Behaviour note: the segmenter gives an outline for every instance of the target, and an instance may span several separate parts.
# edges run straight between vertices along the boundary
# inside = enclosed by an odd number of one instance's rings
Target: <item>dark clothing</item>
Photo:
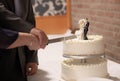
[[[89,26],[89,22],[87,20],[87,23],[84,28],[84,40],[88,40],[87,34]]]
[[[11,54],[7,54],[0,56],[0,73],[1,71],[0,76],[0,81],[27,81],[26,77],[23,77],[23,76],[20,64],[18,57],[15,50],[11,51],[13,53]]]
[[[0,49],[2,49],[6,48],[10,45],[17,39],[18,35],[19,34],[15,31],[10,30],[6,29],[4,29],[0,27]]]
[[[0,26],[5,28],[15,30],[15,31],[28,32],[32,29],[33,26],[34,28],[35,20],[33,14],[31,3],[31,1],[29,0],[0,0]]]
[[[13,81],[26,81],[25,70],[25,64],[29,62],[36,62],[37,64],[37,52],[35,51],[31,51],[26,47],[20,47],[12,49],[6,49],[4,48],[10,45],[10,43],[11,43],[16,40],[16,37],[15,38],[13,37],[13,40],[10,39],[12,38],[10,37],[5,39],[9,40],[7,41],[6,41],[6,45],[1,47],[0,50],[0,81],[8,81],[6,80]],[[32,9],[31,1],[29,0],[0,0],[0,26],[5,29],[9,29],[10,30],[15,31],[14,34],[11,35],[14,36],[17,36],[17,32],[30,32],[30,31],[34,26],[35,28],[35,21]],[[7,35],[11,34],[9,33],[11,32],[7,32],[7,33],[4,31],[6,34]],[[3,36],[0,35],[0,40]],[[3,30],[0,30],[0,32],[3,32]],[[10,40],[12,42],[7,43]]]

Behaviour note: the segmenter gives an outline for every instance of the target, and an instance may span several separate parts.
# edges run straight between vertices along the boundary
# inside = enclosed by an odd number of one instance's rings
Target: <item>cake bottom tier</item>
[[[68,59],[63,61],[61,65],[62,70],[61,75],[62,79],[64,79],[66,81],[77,81],[81,79],[93,77],[106,77],[108,76],[107,69],[107,60],[104,58],[99,58],[95,59],[92,59],[88,60],[87,59],[85,63],[80,63],[82,62],[78,59]]]

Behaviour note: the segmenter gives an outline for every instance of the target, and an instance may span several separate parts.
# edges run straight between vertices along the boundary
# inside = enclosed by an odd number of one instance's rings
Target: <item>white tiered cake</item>
[[[107,77],[108,76],[107,69],[107,63],[106,59],[102,59],[98,58],[98,59],[91,60],[87,60],[87,63],[82,64],[82,62],[80,65],[80,60],[76,59],[74,59],[64,60],[62,63],[62,78],[66,81],[75,81],[86,78],[95,77]]]
[[[108,76],[107,69],[107,60],[105,58],[101,57],[95,57],[97,58],[88,59],[84,59],[86,60],[82,59],[83,60],[86,62],[81,62],[81,59],[78,59],[71,58],[63,60],[62,64],[61,65],[62,70],[61,75],[63,80],[64,79],[66,81],[77,81],[84,78],[97,77],[106,77]],[[97,35],[88,35],[88,40],[82,40],[78,38],[80,37],[73,39],[64,41],[63,46],[63,55],[72,56],[92,56],[102,54],[104,55],[104,51],[103,36]]]
[[[88,38],[88,40],[79,40],[78,38],[70,40],[64,41],[63,52],[65,55],[89,55],[100,54],[104,54],[104,50],[103,37],[99,35],[89,35]]]

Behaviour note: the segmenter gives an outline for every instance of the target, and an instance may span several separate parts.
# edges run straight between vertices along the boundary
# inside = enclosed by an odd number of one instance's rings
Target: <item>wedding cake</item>
[[[68,81],[76,81],[84,78],[95,77],[106,77],[108,76],[107,69],[107,60],[105,58],[101,57],[95,57],[97,58],[88,59],[90,58],[86,59],[79,59],[71,58],[63,60],[63,62],[61,64],[62,71],[61,72],[61,76],[63,80]],[[88,35],[87,38],[88,36],[87,40],[83,40],[82,41],[81,36],[77,36],[77,38],[64,41],[63,44],[63,55],[72,56],[88,56],[101,55],[103,54],[104,56],[104,51],[103,36],[99,35]],[[80,34],[81,33],[81,29],[78,33]],[[82,33],[81,35],[83,34],[83,30],[82,29]],[[84,62],[82,62],[80,61],[84,60]],[[83,27],[83,24],[82,25]]]
[[[100,54],[104,54],[104,50],[103,37],[99,35],[89,35],[88,38],[88,40],[79,40],[78,38],[65,41],[64,40],[63,49],[63,53],[66,55],[89,55]]]
[[[98,58],[97,59],[91,60],[87,60],[87,63],[80,63],[80,60],[78,59],[68,59],[63,61],[62,64],[62,74],[61,72],[62,79],[64,79],[66,81],[75,81],[86,78],[95,77],[107,77],[108,76],[107,69],[107,63],[106,59]]]

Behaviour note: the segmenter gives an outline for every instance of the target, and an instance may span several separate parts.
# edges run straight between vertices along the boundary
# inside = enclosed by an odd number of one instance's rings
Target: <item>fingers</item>
[[[37,69],[37,64],[33,63],[28,63],[26,66],[26,75],[29,76],[34,75],[37,71],[38,67]]]
[[[34,29],[36,28],[32,29],[30,33],[35,35],[39,40],[40,44],[40,48],[43,48],[44,49],[48,43],[48,38],[46,34],[41,30],[39,29]]]
[[[32,35],[31,36],[30,41],[30,45],[27,47],[31,50],[38,50],[40,48],[40,44],[39,40],[36,36]]]
[[[27,68],[26,75],[29,76],[34,75],[36,73],[36,69],[34,68]]]
[[[40,32],[39,38],[40,42],[40,47],[44,49],[48,43],[48,38],[44,32]]]

